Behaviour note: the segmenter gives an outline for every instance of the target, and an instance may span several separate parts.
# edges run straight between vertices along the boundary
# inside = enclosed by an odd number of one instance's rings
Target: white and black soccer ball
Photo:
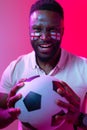
[[[67,110],[61,107],[56,104],[57,99],[58,99],[62,100],[66,102],[67,101],[56,92],[58,87],[56,85],[55,87],[54,81],[58,81],[57,79],[52,76],[37,76],[32,78],[31,78],[26,81],[24,87],[23,87],[16,93],[20,93],[22,94],[22,98],[20,100],[16,102],[15,107],[21,109],[21,113],[18,117],[18,118],[21,122],[26,123],[24,124],[28,126],[33,130],[54,130],[56,128],[60,127],[64,122],[64,120],[58,122],[58,124],[55,124],[54,121],[55,118],[54,117],[59,114],[60,115],[61,115],[67,112]]]

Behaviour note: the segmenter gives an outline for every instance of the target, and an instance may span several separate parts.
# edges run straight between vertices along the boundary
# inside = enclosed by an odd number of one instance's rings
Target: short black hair
[[[46,10],[53,11],[59,13],[59,14],[63,20],[64,18],[64,12],[62,7],[59,3],[54,0],[39,0],[35,2],[31,7],[30,12],[30,16],[34,11],[41,10]]]

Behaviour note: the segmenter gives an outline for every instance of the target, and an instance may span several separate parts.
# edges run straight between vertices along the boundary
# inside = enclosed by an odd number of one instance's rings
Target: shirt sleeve
[[[11,78],[13,69],[14,64],[13,66],[14,63],[11,63],[5,70],[2,75],[0,83],[0,92],[5,93],[9,93],[9,92],[11,89],[13,84],[12,83],[12,76]]]

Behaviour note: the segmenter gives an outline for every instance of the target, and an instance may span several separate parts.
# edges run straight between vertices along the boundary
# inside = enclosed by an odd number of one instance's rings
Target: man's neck
[[[56,55],[55,54],[54,58],[46,62],[42,61],[37,58],[37,63],[42,70],[47,74],[49,74],[52,69],[56,66],[60,58],[61,54],[61,48]]]

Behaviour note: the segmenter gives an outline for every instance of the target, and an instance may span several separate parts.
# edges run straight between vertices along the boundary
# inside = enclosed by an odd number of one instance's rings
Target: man
[[[55,1],[53,0],[40,0],[35,3],[31,8],[30,13],[30,21],[29,25],[30,25],[29,29],[30,31],[29,35],[31,40],[31,44],[34,50],[34,51],[29,54],[21,56],[16,60],[11,63],[3,73],[0,86],[1,86],[0,91],[1,91],[0,98],[0,128],[3,128],[7,126],[12,122],[17,119],[17,117],[21,112],[19,108],[14,108],[14,103],[22,97],[21,93],[20,95],[15,95],[17,91],[20,87],[23,87],[24,83],[23,81],[27,78],[38,75],[45,75],[43,74],[54,76],[60,80],[62,81],[60,82],[55,82],[55,84],[59,87],[57,91],[61,95],[68,100],[69,104],[59,100],[58,99],[57,104],[67,109],[68,113],[65,115],[55,117],[55,124],[57,124],[58,120],[62,119],[62,118],[66,120],[65,123],[57,130],[64,130],[65,128],[68,130],[73,130],[78,128],[78,130],[85,130],[87,129],[86,124],[87,123],[82,121],[86,115],[85,113],[80,113],[84,96],[87,91],[87,60],[73,55],[61,48],[61,43],[64,31],[64,15],[62,7]],[[26,130],[33,129],[28,126],[26,124],[22,124],[22,130]],[[20,127],[19,130],[21,129]]]

